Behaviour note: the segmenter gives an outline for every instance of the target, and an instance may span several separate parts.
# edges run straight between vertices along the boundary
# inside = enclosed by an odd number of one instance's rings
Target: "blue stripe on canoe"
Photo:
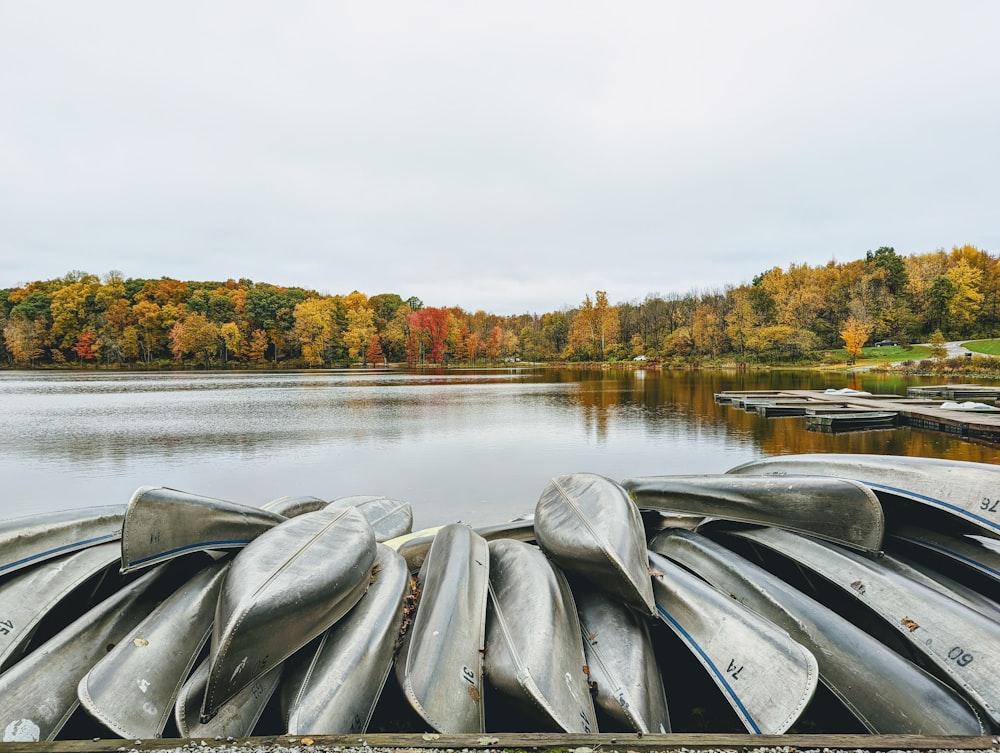
[[[934,506],[945,508],[958,513],[964,517],[971,518],[990,528],[994,529],[1000,532],[1000,523],[995,522],[981,516],[963,507],[946,502],[942,500],[910,491],[889,486],[882,484],[861,480],[865,484],[874,489],[879,489],[893,493],[905,497],[923,500]]]
[[[761,734],[761,730],[744,705],[736,692],[728,682],[722,673],[701,647],[693,638],[658,602],[656,605],[659,612],[670,624],[699,655],[703,661],[711,670],[717,679],[725,688],[730,698],[732,698],[742,712],[744,718],[750,725],[754,733]]]
[[[924,547],[929,548],[951,558],[964,562],[974,569],[987,572],[1000,579],[1000,571],[997,570],[981,562],[941,545],[914,537],[910,537],[905,535],[893,534],[897,538]]]
[[[245,546],[253,539],[245,540],[225,540],[201,542],[180,547],[136,560],[130,561],[125,567],[132,567],[146,563],[172,557],[188,551],[218,548],[227,548]]]
[[[38,553],[4,565],[0,565],[0,573],[12,568],[16,568],[35,561],[52,557],[64,552],[85,548],[100,543],[102,543],[120,538],[120,531],[97,537],[68,544]]]

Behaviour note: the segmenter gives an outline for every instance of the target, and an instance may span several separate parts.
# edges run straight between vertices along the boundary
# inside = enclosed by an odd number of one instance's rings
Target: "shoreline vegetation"
[[[649,294],[644,300],[611,303],[606,291],[587,292],[577,307],[539,314],[501,315],[425,305],[416,295],[405,299],[395,293],[330,295],[299,287],[284,287],[243,279],[222,282],[127,278],[115,270],[101,277],[81,271],[0,290],[0,368],[163,370],[260,370],[385,366],[476,368],[536,364],[589,368],[738,369],[798,368],[888,370],[895,373],[970,374],[1000,378],[1000,340],[991,339],[1000,329],[1000,258],[969,245],[904,257],[884,246],[855,261],[769,269],[744,285],[684,294]],[[949,359],[945,341],[959,342],[976,353]]]

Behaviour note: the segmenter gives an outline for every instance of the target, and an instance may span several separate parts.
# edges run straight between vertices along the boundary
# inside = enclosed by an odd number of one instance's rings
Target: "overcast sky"
[[[0,288],[74,271],[200,280],[240,278],[338,293],[417,295],[427,304],[501,313],[544,312],[578,304],[589,291],[606,290],[612,303],[741,283],[774,266],[851,261],[884,244],[906,255],[969,243],[1000,254],[1000,1],[745,2],[437,1],[316,2],[0,0]]]

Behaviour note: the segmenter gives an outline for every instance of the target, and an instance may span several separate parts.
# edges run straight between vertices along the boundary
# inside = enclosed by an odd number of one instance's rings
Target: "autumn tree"
[[[420,348],[420,354],[431,363],[441,363],[445,355],[447,342],[449,335],[449,312],[442,308],[427,307],[412,312],[408,318],[408,323],[416,341],[414,345]]]
[[[844,324],[840,332],[840,336],[844,341],[850,360],[856,360],[862,353],[862,349],[874,330],[874,326],[870,319],[863,319],[850,315]]]
[[[247,357],[253,363],[263,363],[266,357],[267,350],[270,344],[268,338],[267,332],[262,329],[256,329],[251,332],[250,340],[247,346]]]
[[[367,297],[355,290],[345,298],[347,325],[344,335],[344,342],[348,349],[349,358],[353,361],[362,356],[364,365],[367,365],[367,358],[368,348],[372,338],[376,332],[374,321],[374,310],[369,306]]]
[[[291,334],[292,339],[299,345],[303,358],[309,366],[320,366],[324,364],[333,345],[340,334],[335,319],[335,303],[329,298],[313,297],[294,305],[294,324]]]
[[[96,355],[95,346],[97,339],[93,333],[85,331],[80,334],[71,350],[77,355],[80,362],[96,360]]]
[[[45,338],[44,327],[40,323],[20,313],[14,313],[5,324],[3,330],[5,345],[12,358],[17,365],[34,366],[36,362],[44,352]]]
[[[365,357],[365,364],[371,363],[373,366],[378,364],[379,361],[386,362],[385,357],[382,351],[380,337],[376,334],[371,337]]]
[[[930,351],[931,357],[939,361],[947,357],[946,339],[940,330],[936,330],[929,339]]]
[[[212,359],[218,352],[221,342],[221,334],[218,326],[208,320],[206,316],[198,311],[188,314],[184,319],[176,321],[172,328],[169,336],[172,352],[177,361],[182,363],[185,356],[190,355],[201,357],[205,368],[209,368]]]
[[[222,354],[223,366],[227,365],[230,357],[240,357],[243,353],[245,346],[245,339],[241,331],[235,322],[230,321],[223,324],[220,328],[220,334],[222,341]]]

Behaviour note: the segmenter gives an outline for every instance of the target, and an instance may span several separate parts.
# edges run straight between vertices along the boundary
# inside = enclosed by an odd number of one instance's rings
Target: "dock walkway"
[[[1000,444],[1000,408],[995,406],[1000,399],[1000,388],[977,385],[941,385],[909,388],[907,396],[881,395],[850,391],[795,390],[747,391],[729,391],[715,394],[716,402],[730,405],[768,417],[833,413],[873,413],[882,414],[889,412],[896,414],[892,425],[939,431],[976,441]],[[968,403],[976,403],[979,407],[973,408]]]

